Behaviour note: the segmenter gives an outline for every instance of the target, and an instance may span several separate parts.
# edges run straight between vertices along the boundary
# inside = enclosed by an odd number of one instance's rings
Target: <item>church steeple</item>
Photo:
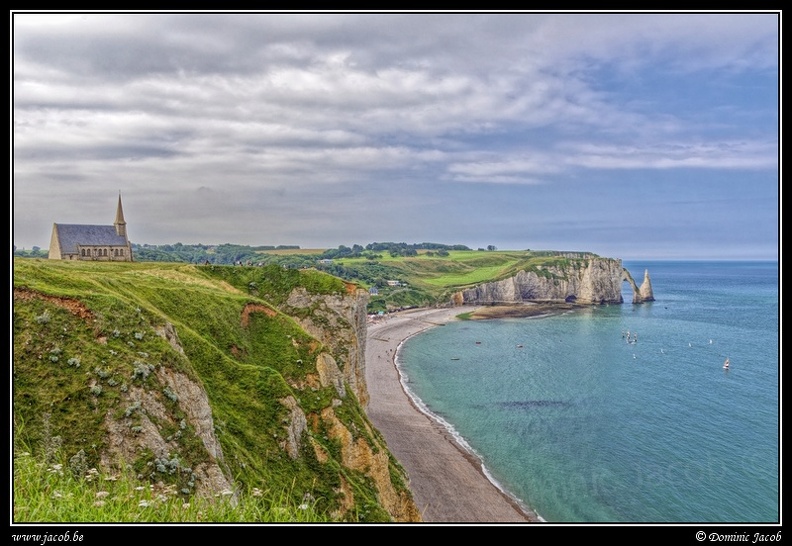
[[[117,235],[125,238],[127,237],[126,230],[126,223],[124,218],[121,197],[120,191],[118,201],[116,216],[114,224],[116,231]]]

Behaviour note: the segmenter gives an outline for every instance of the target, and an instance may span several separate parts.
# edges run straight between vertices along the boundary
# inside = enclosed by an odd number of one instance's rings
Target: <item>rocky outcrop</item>
[[[304,288],[300,287],[293,290],[281,310],[294,318],[304,330],[330,349],[335,358],[333,364],[340,372],[344,381],[350,387],[364,408],[368,401],[365,376],[366,310],[369,296],[367,291],[350,285],[346,294],[328,295],[311,294]],[[316,364],[332,374],[326,361]]]
[[[321,413],[321,418],[327,427],[329,436],[338,441],[341,446],[341,453],[342,465],[365,474],[372,480],[378,492],[380,502],[396,522],[421,522],[421,516],[411,496],[406,489],[394,487],[392,471],[387,450],[380,447],[370,445],[360,433],[356,434],[342,423],[337,417],[333,408],[328,406]],[[350,500],[354,494],[348,487],[342,487],[340,492]],[[372,430],[365,424],[368,437],[373,436]]]
[[[525,302],[566,302],[586,305],[593,304],[618,304],[624,302],[621,290],[623,281],[630,283],[633,291],[633,303],[641,303],[647,301],[655,301],[647,269],[642,287],[638,287],[628,271],[624,268],[620,259],[594,257],[585,259],[571,260],[561,265],[538,266],[534,269],[522,271],[510,278],[495,282],[485,283],[453,294],[451,300],[454,305],[467,304],[505,304]]]
[[[649,277],[648,268],[645,272],[644,280],[639,289],[637,284],[627,269],[623,269],[623,280],[629,283],[633,292],[633,298],[632,303],[637,304],[647,302],[654,301],[653,291]]]
[[[317,358],[316,365],[316,369],[319,376],[320,386],[325,387],[332,385],[340,398],[346,398],[346,390],[344,384],[344,378],[335,361],[332,356],[326,353],[321,353]]]
[[[110,411],[105,417],[104,424],[107,431],[107,449],[102,455],[102,465],[109,468],[120,461],[133,461],[149,450],[156,460],[179,461],[180,446],[178,439],[189,425],[192,434],[201,440],[208,456],[206,460],[193,468],[185,467],[180,472],[188,471],[196,493],[209,497],[223,491],[233,490],[231,481],[223,470],[223,454],[214,430],[212,412],[207,395],[202,386],[180,373],[159,366],[155,374],[167,395],[176,402],[184,417],[181,421],[167,408],[162,392],[133,386],[123,395],[121,401],[126,410],[120,419],[115,416],[115,411]],[[178,431],[163,437],[163,431],[167,429]],[[151,471],[156,475],[156,465],[152,465]]]
[[[304,431],[307,429],[307,420],[305,414],[293,396],[289,396],[279,401],[289,409],[290,414],[288,420],[286,439],[280,446],[286,450],[292,460],[297,459],[299,455]]]
[[[202,442],[207,452],[213,460],[222,462],[223,458],[222,449],[214,431],[214,423],[211,406],[206,392],[202,386],[196,382],[191,380],[185,375],[163,367],[158,370],[157,375],[160,381],[176,400],[180,408],[186,416],[187,422],[193,427],[195,434]]]
[[[644,280],[641,285],[639,290],[639,294],[641,298],[642,302],[656,301],[655,300],[652,287],[651,282],[649,275],[648,269],[645,270]]]

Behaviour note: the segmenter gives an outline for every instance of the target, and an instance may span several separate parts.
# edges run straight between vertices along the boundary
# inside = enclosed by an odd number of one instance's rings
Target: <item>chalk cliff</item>
[[[343,378],[352,389],[361,404],[365,407],[369,397],[366,387],[365,377],[366,310],[368,302],[368,292],[349,283],[346,294],[319,295],[310,293],[303,287],[295,288],[280,309],[293,317],[307,332],[332,349],[337,359]]]
[[[520,271],[512,277],[494,282],[484,283],[462,291],[452,296],[453,303],[480,304],[514,303],[533,301],[559,301],[588,304],[623,303],[621,288],[623,282],[629,282],[634,291],[633,303],[654,300],[647,270],[643,286],[638,288],[628,271],[624,268],[620,259],[596,257],[576,260],[570,260],[557,265],[539,266],[531,270]]]

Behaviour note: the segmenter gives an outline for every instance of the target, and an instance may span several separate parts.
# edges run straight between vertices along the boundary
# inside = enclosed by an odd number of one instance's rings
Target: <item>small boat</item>
[[[475,344],[480,345],[481,343],[481,341],[476,341]]]
[[[729,369],[730,365],[730,361],[728,357],[727,357],[723,365],[723,369]]]
[[[458,357],[451,357],[451,360],[460,360],[460,358]]]

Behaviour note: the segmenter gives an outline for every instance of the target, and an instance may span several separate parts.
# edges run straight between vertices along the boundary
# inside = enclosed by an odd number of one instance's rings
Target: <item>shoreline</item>
[[[369,321],[367,326],[366,377],[370,400],[366,410],[370,420],[382,433],[390,450],[407,472],[414,499],[424,522],[450,523],[461,522],[508,522],[517,523],[542,522],[541,517],[502,487],[489,473],[478,456],[455,431],[453,426],[431,413],[406,387],[398,363],[398,351],[406,340],[430,328],[447,324],[461,314],[467,314],[472,319],[496,318],[492,313],[480,314],[481,306],[461,306],[450,308],[422,308],[398,312]],[[558,305],[537,304],[526,306],[498,306],[502,316],[541,316],[562,310]]]
[[[479,470],[482,474],[501,494],[505,496],[507,501],[530,522],[541,522],[545,521],[537,513],[525,505],[520,499],[513,495],[490,474],[479,455],[465,440],[463,436],[458,433],[453,425],[434,413],[405,385],[406,377],[399,364],[399,358],[402,346],[417,333],[409,336],[400,342],[395,353],[395,363],[402,389],[415,409],[434,421],[445,430],[446,440],[456,447],[467,461]]]

